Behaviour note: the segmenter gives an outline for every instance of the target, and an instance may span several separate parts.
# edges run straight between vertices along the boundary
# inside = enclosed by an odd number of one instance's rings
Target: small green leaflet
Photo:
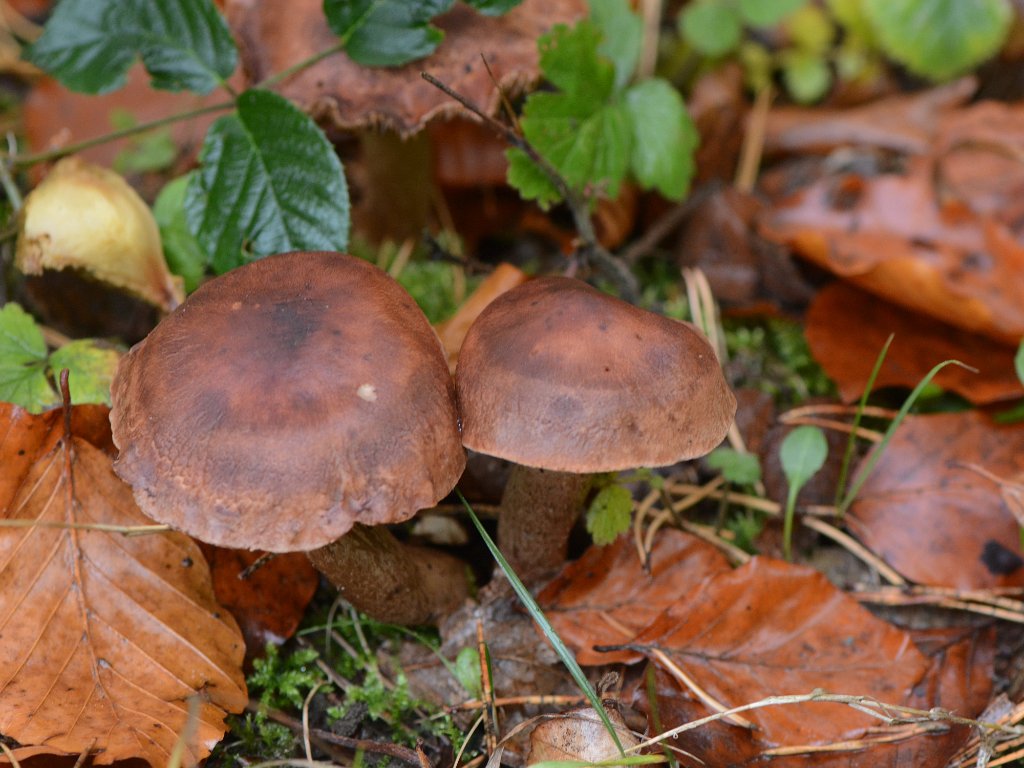
[[[0,310],[0,401],[13,403],[33,413],[38,413],[60,403],[56,382],[60,371],[66,367],[69,371],[69,388],[73,404],[99,403],[110,404],[110,385],[119,357],[116,350],[101,347],[91,340],[79,340],[68,343],[48,356],[47,347],[42,334],[32,317],[17,304],[9,303]]]
[[[944,80],[966,72],[997,53],[1010,30],[1013,14],[1009,0],[863,0],[863,9],[883,50],[893,59],[917,74],[936,80]]]
[[[761,470],[758,458],[755,454],[740,452],[728,447],[720,447],[711,452],[705,460],[709,467],[720,471],[727,482],[737,485],[753,485],[761,480]]]
[[[710,57],[725,56],[739,45],[742,34],[742,21],[736,8],[720,0],[706,0],[688,4],[678,16],[678,26],[681,36],[699,53]]]
[[[430,23],[433,18],[448,11],[455,0],[323,0],[323,11],[330,27],[340,38],[349,57],[364,66],[398,66],[431,55],[443,39],[444,33]],[[520,0],[469,0],[469,4],[486,15],[499,15],[519,4]]]
[[[159,193],[153,205],[153,214],[159,229],[165,259],[171,272],[182,277],[184,281],[186,293],[190,293],[197,288],[204,274],[207,261],[207,256],[188,227],[184,206],[187,188],[194,171],[167,183]]]
[[[621,485],[614,483],[604,487],[596,494],[587,511],[585,521],[586,527],[596,545],[603,546],[610,544],[621,534],[627,531],[629,527],[633,505],[632,495],[628,489]]]
[[[154,87],[174,91],[189,90],[207,94],[231,75],[237,65],[237,51],[226,23],[210,0],[62,0],[55,9],[40,38],[26,49],[25,59],[53,75],[70,89],[93,94],[113,91],[124,85],[128,69],[140,54]]]
[[[693,171],[692,154],[698,137],[679,94],[665,80],[652,79],[626,88],[639,52],[639,39],[622,20],[624,14],[634,19],[623,0],[599,0],[595,17],[606,29],[593,20],[584,20],[571,28],[559,24],[539,40],[541,71],[558,92],[534,92],[525,101],[521,122],[524,137],[535,151],[561,176],[573,192],[591,198],[601,195],[614,197],[628,172],[644,187],[656,189],[670,199],[680,199],[686,194]],[[537,200],[544,207],[561,198],[550,178],[520,149],[510,149],[508,180],[524,198]],[[617,39],[616,26],[624,27],[628,46]],[[615,45],[606,45],[605,40],[615,40]]]
[[[214,271],[221,274],[252,258],[293,250],[346,250],[349,224],[349,202],[343,169],[339,159],[321,131],[309,117],[284,98],[270,91],[251,89],[237,97],[237,114],[221,117],[210,128],[201,151],[201,166],[189,183],[184,204],[189,228],[210,258]]]
[[[828,449],[826,440],[820,428],[814,426],[804,425],[794,429],[783,440],[780,450],[781,465],[792,492],[796,495],[806,482],[821,469],[827,456]]]

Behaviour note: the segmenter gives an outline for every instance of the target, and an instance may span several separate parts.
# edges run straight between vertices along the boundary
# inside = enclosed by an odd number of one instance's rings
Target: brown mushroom
[[[662,466],[705,455],[722,441],[734,417],[736,405],[711,346],[692,326],[639,309],[605,294],[580,281],[548,276],[514,288],[490,303],[470,329],[461,350],[455,377],[466,448],[516,462],[502,499],[498,531],[499,545],[516,572],[528,582],[540,579],[564,562],[568,535],[590,487],[592,474],[645,466]]]
[[[401,522],[448,494],[464,466],[451,378],[437,337],[409,295],[380,269],[353,257],[331,252],[295,252],[253,262],[206,283],[123,359],[113,385],[112,430],[120,452],[115,471],[133,486],[138,505],[150,516],[211,544],[276,552],[313,550],[309,556],[354,606],[380,619],[400,623],[422,623],[436,619],[466,595],[465,568],[453,557],[398,542],[382,524]]]

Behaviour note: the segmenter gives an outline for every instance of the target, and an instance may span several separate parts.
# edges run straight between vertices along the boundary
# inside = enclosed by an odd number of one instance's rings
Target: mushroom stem
[[[432,624],[449,613],[468,596],[467,566],[458,559],[443,552],[400,542],[383,526],[368,526],[356,524],[349,532],[334,542],[307,554],[313,565],[339,589],[341,596],[358,610],[382,622],[404,625]]]
[[[518,576],[528,585],[538,583],[563,565],[567,553],[568,537],[582,508],[593,479],[592,475],[545,470],[516,464],[513,468],[502,497],[498,526],[498,541],[500,549]]]

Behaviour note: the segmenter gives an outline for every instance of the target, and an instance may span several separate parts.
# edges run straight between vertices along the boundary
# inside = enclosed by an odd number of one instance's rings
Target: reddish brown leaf
[[[813,569],[757,556],[736,570],[710,577],[696,594],[673,605],[634,640],[634,645],[663,667],[666,662],[657,655],[661,652],[711,697],[725,706],[735,706],[775,695],[805,694],[819,688],[832,692],[870,696],[893,703],[905,702],[928,668],[927,660],[915,647],[908,634],[875,617]],[[860,737],[873,722],[869,717],[847,706],[830,703],[809,703],[805,705],[766,708],[743,714],[758,727],[757,739],[760,747],[790,744],[820,744]]]
[[[31,418],[13,406],[0,404],[0,464],[3,468],[0,505],[4,517],[38,521],[35,526],[0,529],[0,732],[26,745],[45,746],[56,754],[96,750],[95,762],[103,764],[140,756],[154,766],[163,766],[188,717],[188,697],[200,695],[198,732],[182,758],[186,766],[197,763],[223,735],[225,710],[240,711],[247,699],[241,671],[242,643],[236,624],[214,601],[209,571],[196,544],[177,533],[131,537],[67,527],[71,524],[149,525],[135,505],[129,488],[113,475],[110,458],[84,440],[63,438],[59,411]]]
[[[407,136],[420,130],[432,117],[460,113],[463,109],[451,98],[422,79],[420,72],[429,72],[487,111],[493,112],[501,102],[494,81],[507,93],[520,92],[539,77],[536,39],[557,23],[571,24],[587,12],[583,0],[527,0],[502,17],[485,17],[460,4],[435,22],[447,35],[433,55],[397,68],[363,68],[339,52],[297,73],[280,85],[280,92],[322,121],[340,129],[379,126]],[[288,3],[269,3],[252,0],[227,0],[225,13],[240,42],[245,70],[254,82],[332,47],[338,40],[323,17],[321,0],[294,0]],[[486,67],[480,53],[486,54]]]
[[[767,764],[774,768],[902,768],[942,768],[970,735],[966,728],[953,727],[922,735],[911,735],[904,726],[901,738],[888,742],[884,741],[901,735],[901,727],[884,726],[878,720],[870,737],[880,739],[882,743],[867,742],[859,748],[811,753],[807,752],[769,759],[760,755],[777,744],[761,738],[761,732],[752,732],[718,721],[684,733],[671,744],[702,759],[701,764],[682,756],[681,765],[688,766]],[[911,633],[920,650],[928,656],[930,664],[925,677],[903,704],[923,710],[940,707],[964,716],[974,716],[984,708],[992,689],[993,633],[985,631],[975,635],[959,630],[927,630]],[[662,726],[666,730],[711,714],[709,710],[665,670],[656,671],[656,701]],[[638,708],[649,710],[646,692],[638,690],[634,694]],[[787,742],[793,746],[807,746],[794,740]]]
[[[1024,584],[1024,563],[1019,554],[1018,526],[1003,497],[999,485],[967,466],[976,465],[999,478],[1014,479],[1024,474],[1024,425],[1000,426],[973,412],[908,417],[896,434],[851,509],[846,521],[856,535],[904,576],[918,583],[971,589]]]
[[[730,569],[726,560],[716,548],[694,537],[673,529],[661,530],[650,555],[650,569],[645,571],[630,537],[621,536],[608,547],[593,546],[578,560],[568,565],[537,597],[549,620],[565,643],[576,651],[579,663],[589,665],[636,662],[644,657],[634,650],[596,651],[595,646],[624,644],[652,622],[665,609],[692,594],[707,577]]]
[[[937,362],[952,359],[959,360],[977,369],[975,373],[958,366],[947,366],[933,380],[941,387],[957,392],[974,403],[982,404],[1020,397],[1024,392],[1014,370],[1014,351],[1011,347],[959,329],[898,307],[846,283],[836,282],[819,291],[806,316],[805,334],[813,356],[836,383],[843,401],[853,402],[861,396],[877,357],[890,333],[895,336],[875,383],[876,390],[891,386],[913,388]]]
[[[261,552],[228,549],[202,544],[202,549],[211,570],[215,595],[218,602],[230,611],[239,624],[242,631],[249,656],[261,656],[267,643],[283,643],[295,632],[319,583],[318,573],[304,553],[285,553],[276,555],[258,567],[244,579],[238,576],[261,557]]]

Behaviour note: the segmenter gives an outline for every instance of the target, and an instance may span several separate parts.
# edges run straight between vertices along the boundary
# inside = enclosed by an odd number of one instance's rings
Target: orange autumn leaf
[[[909,416],[897,432],[854,502],[845,522],[866,545],[907,578],[921,584],[972,589],[1024,585],[1024,562],[1019,553],[1018,524],[998,484],[974,469],[976,465],[997,478],[1015,478],[1024,473],[1024,425],[995,425],[978,412]]]
[[[0,510],[4,518],[34,521],[32,526],[0,528],[0,731],[24,745],[45,747],[56,755],[95,750],[94,763],[105,764],[128,758],[142,758],[154,766],[164,766],[188,719],[190,697],[199,700],[196,736],[186,746],[182,764],[194,766],[225,733],[225,711],[241,711],[247,700],[241,664],[244,649],[236,623],[214,600],[209,571],[196,543],[177,533],[130,537],[77,527],[83,524],[151,525],[136,507],[130,489],[113,474],[110,457],[73,433],[65,434],[59,410],[32,417],[15,406],[0,403]]]

